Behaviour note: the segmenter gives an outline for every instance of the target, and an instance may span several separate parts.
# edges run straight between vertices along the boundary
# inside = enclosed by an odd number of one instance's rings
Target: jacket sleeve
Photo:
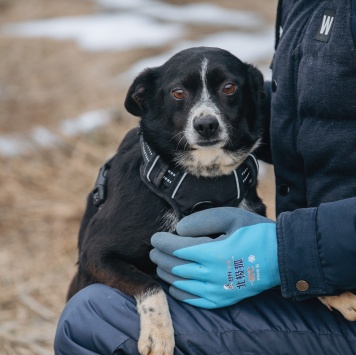
[[[261,143],[259,147],[255,152],[257,158],[267,163],[272,164],[272,159],[270,139],[270,131],[271,109],[271,81],[266,81],[264,85],[264,91],[266,95],[260,102],[259,111],[261,117],[260,118],[262,121],[262,131],[263,133]]]
[[[356,289],[356,275],[355,271],[356,261],[356,197],[343,200],[322,204],[317,208],[298,209],[292,212],[285,212],[280,214],[277,219],[278,258],[282,292],[284,297],[294,297],[299,300],[322,295],[329,295],[338,294],[343,291]]]

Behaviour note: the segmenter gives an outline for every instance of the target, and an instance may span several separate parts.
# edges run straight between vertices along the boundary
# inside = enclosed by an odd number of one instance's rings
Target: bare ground
[[[64,305],[66,290],[75,270],[77,233],[84,208],[86,196],[92,187],[99,167],[114,151],[127,130],[137,124],[137,120],[124,112],[123,103],[126,89],[120,88],[114,78],[139,59],[159,53],[168,48],[134,50],[121,53],[90,53],[81,51],[74,43],[40,39],[14,39],[0,36],[0,134],[22,133],[25,137],[36,125],[42,125],[56,131],[59,121],[74,117],[84,112],[100,108],[112,108],[116,118],[107,126],[90,133],[73,138],[63,137],[63,143],[52,149],[39,149],[24,156],[13,158],[0,157],[0,239],[1,243],[0,256],[0,354],[51,354],[54,332],[60,312]],[[97,8],[88,0],[0,0],[0,24],[10,22],[59,16],[92,13]],[[225,0],[217,2],[227,7],[235,7],[263,11],[267,20],[273,21],[277,1],[236,1]],[[266,174],[260,185],[260,191],[268,207],[270,216],[274,215],[272,167],[268,167]],[[216,31],[216,28],[191,26],[187,37],[194,38]],[[188,1],[171,0],[179,5]]]

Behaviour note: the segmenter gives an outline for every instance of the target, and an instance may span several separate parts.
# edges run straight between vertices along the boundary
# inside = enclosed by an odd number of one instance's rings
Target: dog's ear
[[[147,110],[147,105],[149,98],[153,96],[155,84],[156,76],[156,69],[147,68],[137,77],[131,85],[128,91],[125,101],[125,107],[128,112],[135,116],[141,117]]]
[[[266,97],[266,94],[264,90],[264,79],[262,74],[257,68],[252,65],[248,64],[248,78],[250,86],[251,86],[255,93],[258,100]]]

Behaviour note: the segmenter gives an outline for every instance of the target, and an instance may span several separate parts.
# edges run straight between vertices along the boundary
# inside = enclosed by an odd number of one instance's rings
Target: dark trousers
[[[337,311],[331,312],[316,299],[299,302],[283,298],[278,289],[268,291],[229,307],[215,310],[206,310],[187,305],[172,298],[167,295],[174,325],[176,346],[174,354],[268,354],[339,355],[356,354],[356,323],[346,321]],[[139,334],[139,320],[134,299],[104,285],[96,284],[84,289],[72,298],[65,307],[59,321],[55,341],[55,355],[87,354],[138,354],[137,341]]]

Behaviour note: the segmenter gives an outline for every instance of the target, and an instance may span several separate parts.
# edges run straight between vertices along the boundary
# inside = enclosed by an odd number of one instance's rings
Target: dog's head
[[[175,162],[189,172],[196,175],[213,176],[228,174],[240,164],[258,145],[261,133],[261,124],[258,116],[258,103],[263,91],[263,78],[261,73],[251,65],[244,63],[227,51],[216,48],[199,47],[180,51],[160,67],[146,69],[135,79],[128,92],[125,102],[125,107],[131,114],[141,117],[141,127],[145,140],[165,159]]]

